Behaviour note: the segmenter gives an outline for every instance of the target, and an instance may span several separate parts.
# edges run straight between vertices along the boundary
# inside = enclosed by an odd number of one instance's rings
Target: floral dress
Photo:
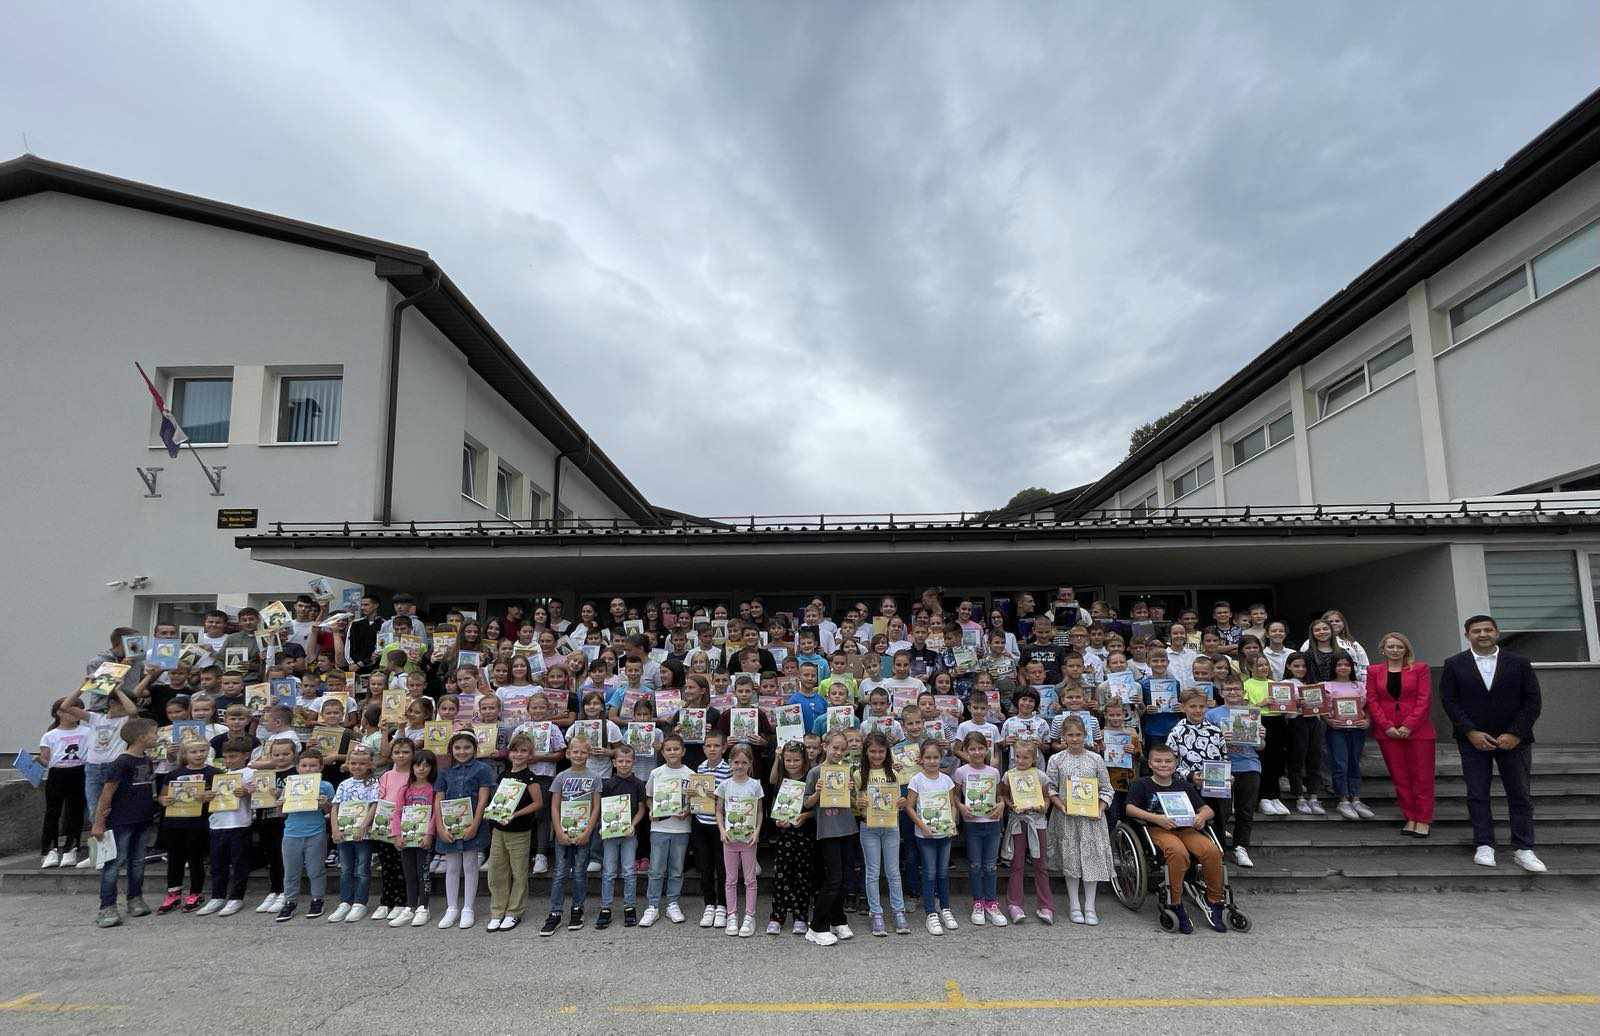
[[[1048,826],[1050,846],[1054,857],[1051,862],[1068,879],[1080,878],[1088,882],[1110,880],[1112,873],[1112,857],[1106,819],[1064,815],[1060,810],[1051,810]],[[1059,794],[1065,795],[1073,777],[1097,779],[1102,803],[1109,806],[1113,793],[1109,775],[1101,756],[1088,750],[1078,754],[1063,750],[1050,758],[1045,774]]]

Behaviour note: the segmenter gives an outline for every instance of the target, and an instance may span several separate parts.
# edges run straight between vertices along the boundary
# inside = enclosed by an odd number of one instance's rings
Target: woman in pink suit
[[[1401,834],[1419,837],[1428,837],[1434,808],[1435,782],[1435,730],[1430,717],[1432,694],[1429,665],[1415,660],[1411,643],[1404,635],[1391,631],[1379,643],[1381,662],[1367,667],[1367,711],[1381,751],[1394,784],[1398,805],[1406,821]]]

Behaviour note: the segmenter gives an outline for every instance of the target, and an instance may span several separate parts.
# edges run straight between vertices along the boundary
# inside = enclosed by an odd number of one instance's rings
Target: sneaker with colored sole
[[[182,894],[178,891],[169,890],[165,895],[156,912],[158,916],[167,914],[178,908],[181,904],[182,900]]]

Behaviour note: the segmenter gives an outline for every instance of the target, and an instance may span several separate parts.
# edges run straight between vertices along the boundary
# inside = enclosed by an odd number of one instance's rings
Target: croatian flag
[[[148,389],[161,416],[160,437],[170,457],[176,458],[182,446],[188,443],[188,438],[169,409],[163,397],[137,362],[135,364]]]

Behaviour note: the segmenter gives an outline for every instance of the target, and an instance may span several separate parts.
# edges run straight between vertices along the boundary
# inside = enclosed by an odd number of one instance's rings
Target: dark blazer
[[[1533,729],[1542,707],[1540,686],[1529,659],[1501,648],[1492,687],[1486,689],[1471,650],[1445,659],[1440,680],[1440,704],[1452,723],[1456,740],[1466,742],[1468,731],[1479,730],[1493,737],[1510,732],[1524,742],[1534,742]]]
[[[1413,740],[1435,740],[1436,733],[1429,714],[1432,696],[1430,670],[1426,663],[1414,662],[1401,672],[1401,696],[1397,703],[1390,695],[1388,689],[1388,665],[1381,660],[1367,667],[1367,710],[1375,736],[1379,739],[1389,739],[1385,732],[1390,727],[1407,726]]]

